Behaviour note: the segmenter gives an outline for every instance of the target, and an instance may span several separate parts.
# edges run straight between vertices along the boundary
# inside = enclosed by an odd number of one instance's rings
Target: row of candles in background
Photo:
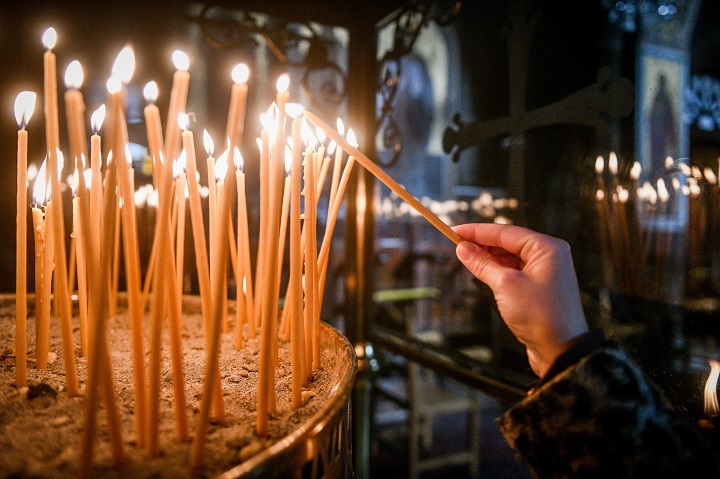
[[[245,176],[240,152],[249,70],[242,64],[235,68],[225,138],[227,149],[215,160],[213,140],[204,132],[209,185],[199,186],[194,137],[185,112],[189,80],[189,58],[179,50],[172,56],[176,66],[164,132],[156,104],[157,84],[146,88],[145,118],[157,205],[150,262],[144,276],[139,262],[136,192],[125,117],[125,88],[134,72],[134,53],[127,47],[118,56],[108,86],[108,102],[92,114],[89,156],[80,81],[68,81],[65,102],[73,180],[71,258],[67,261],[61,177],[64,161],[60,150],[55,53],[56,32],[51,28],[44,33],[44,103],[47,156],[35,179],[32,212],[35,252],[36,368],[46,368],[50,344],[51,301],[60,326],[67,395],[80,396],[73,335],[71,295],[77,282],[80,340],[79,354],[87,358],[86,412],[80,463],[81,476],[91,475],[98,402],[104,400],[114,461],[122,464],[125,454],[113,383],[106,328],[108,316],[115,313],[119,249],[122,243],[134,377],[135,442],[152,456],[159,455],[159,405],[163,322],[168,319],[177,441],[189,441],[181,336],[183,259],[185,215],[189,213],[207,345],[206,375],[192,445],[191,468],[201,468],[210,414],[221,423],[224,415],[218,360],[220,333],[231,330],[228,315],[228,271],[231,267],[236,286],[235,347],[243,348],[245,335],[260,338],[256,432],[260,437],[268,434],[268,417],[275,409],[274,369],[277,362],[278,338],[291,342],[292,407],[302,406],[301,390],[312,378],[313,368],[321,368],[319,321],[332,234],[356,156],[343,156],[358,145],[351,129],[344,137],[339,119],[337,132],[312,115],[314,133],[301,106],[289,102],[289,75],[279,77],[275,101],[262,116],[261,137],[256,140],[260,153],[260,210],[257,257],[251,258]],[[27,196],[27,127],[34,108],[35,93],[23,92],[16,99],[16,117],[18,122],[16,328],[16,387],[27,385]],[[317,206],[327,180],[330,184],[325,232],[318,243]],[[280,291],[285,246],[289,246],[287,291]],[[150,308],[149,352],[143,349],[145,309]],[[204,217],[200,201],[202,187],[208,191],[208,216]],[[72,62],[69,72],[83,72],[78,62]],[[285,299],[281,316],[278,309],[281,295]],[[326,149],[326,131],[334,138]]]
[[[690,285],[703,267],[711,271],[711,276],[720,275],[717,253],[720,230],[718,197],[719,191],[718,175],[712,168],[689,164],[684,160],[666,159],[665,168],[653,179],[641,180],[642,170],[640,163],[635,161],[625,177],[620,172],[617,155],[611,151],[606,162],[604,157],[598,156],[595,163],[595,197],[602,256],[604,286],[625,295],[662,301],[678,302],[687,291],[672,283],[680,277],[678,272],[687,273]],[[684,255],[676,254],[682,250]]]

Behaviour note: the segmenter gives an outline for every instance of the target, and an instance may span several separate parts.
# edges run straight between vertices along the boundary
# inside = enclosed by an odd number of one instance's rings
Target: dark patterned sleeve
[[[717,453],[690,422],[673,411],[637,365],[618,345],[608,345],[600,348],[556,376],[508,411],[499,421],[500,429],[518,456],[538,478],[677,478],[720,478],[720,466]]]

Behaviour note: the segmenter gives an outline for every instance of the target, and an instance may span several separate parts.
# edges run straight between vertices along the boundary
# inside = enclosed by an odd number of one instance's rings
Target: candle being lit
[[[25,91],[18,94],[15,103],[15,117],[19,128],[18,132],[17,155],[17,178],[16,245],[16,329],[15,347],[16,365],[15,372],[16,384],[18,388],[27,386],[27,339],[26,335],[27,319],[27,179],[27,162],[28,134],[26,128],[34,110],[36,96],[34,92]]]

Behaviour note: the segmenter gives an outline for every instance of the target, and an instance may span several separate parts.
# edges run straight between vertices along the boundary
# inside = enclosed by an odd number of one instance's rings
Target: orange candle
[[[177,178],[175,184],[176,201],[178,206],[177,211],[176,251],[176,283],[178,286],[178,291],[177,300],[179,305],[182,305],[182,301],[184,277],[184,254],[185,232],[186,202],[186,178],[184,170],[185,157],[181,154],[182,162],[178,161],[178,165]]]
[[[91,116],[91,126],[92,130],[90,159],[91,167],[90,206],[90,216],[95,221],[102,225],[103,197],[103,181],[101,167],[101,139],[99,132],[104,120],[106,110],[105,105],[101,105]],[[98,264],[100,260],[100,240],[101,228],[90,228],[91,235],[89,252],[91,252],[90,264]],[[90,286],[91,290],[96,290],[99,285],[95,285],[91,283]]]
[[[171,161],[177,156],[180,148],[180,140],[181,132],[177,120],[180,113],[185,112],[186,108],[190,76],[188,71],[190,62],[187,54],[177,49],[172,55],[172,59],[176,70],[173,76],[173,80],[169,105],[167,125],[165,133],[164,148],[164,156]]]
[[[246,319],[248,326],[248,333],[253,339],[256,335],[257,326],[254,311],[253,276],[249,240],[249,232],[247,212],[246,185],[245,174],[243,170],[244,163],[239,153],[236,157],[236,175],[238,206],[238,242],[241,246],[238,247],[238,254],[241,255],[242,263],[242,268],[239,268],[242,276],[240,286],[244,292],[246,307]]]
[[[70,151],[72,160],[83,155],[87,157],[87,151],[85,125],[84,117],[85,111],[85,106],[83,96],[79,89],[81,88],[83,81],[83,72],[81,64],[76,59],[68,65],[65,75],[65,82],[67,89],[64,95],[66,110],[67,127]]]
[[[244,125],[244,120],[246,108],[247,91],[248,91],[247,81],[249,76],[249,70],[246,64],[240,63],[233,68],[231,75],[234,83],[231,90],[231,94],[226,131],[226,136],[230,152],[236,146],[240,147]]]
[[[52,50],[57,40],[56,32],[50,27],[43,36],[43,42],[47,50],[44,55],[44,81],[46,128],[46,138],[48,154],[47,170],[50,177],[52,200],[54,204],[53,215],[54,215],[52,232],[55,250],[56,278],[57,290],[53,293],[58,300],[61,329],[61,337],[64,351],[74,352],[74,344],[72,332],[72,312],[68,287],[67,264],[65,246],[65,233],[60,182],[59,177],[62,171],[58,167],[60,161],[57,92],[57,82],[56,59]],[[79,395],[79,387],[74,353],[63,354],[63,358],[68,396],[73,397]]]
[[[302,153],[301,122],[297,113],[292,123],[292,150],[290,214],[290,264],[289,281],[291,285],[290,301],[285,303],[289,310],[291,353],[292,385],[292,406],[296,408],[302,406],[302,386],[307,375],[305,371],[305,364],[302,305],[302,261],[300,215]]]
[[[376,164],[355,147],[351,146],[339,133],[331,128],[317,116],[310,112],[306,111],[305,116],[314,124],[322,129],[331,139],[335,140],[337,144],[350,154],[354,156],[359,163],[379,180],[387,186],[405,201],[448,238],[456,244],[460,243],[461,239],[453,230],[413,196]]]
[[[159,161],[160,153],[164,148],[162,133],[162,128],[159,109],[155,103],[159,93],[156,82],[152,81],[145,85],[143,92],[145,100],[149,103],[144,107],[144,115],[146,126],[146,132],[148,139],[148,146],[153,166],[153,184],[155,189],[158,189],[158,183],[161,176],[158,170],[163,164]]]
[[[87,356],[88,352],[88,320],[87,297],[86,269],[84,245],[81,228],[82,217],[81,206],[81,199],[78,195],[72,199],[73,215],[73,226],[76,243],[77,280],[78,284],[78,302],[80,333],[81,356]]]
[[[18,95],[15,104],[15,115],[19,127],[17,149],[17,200],[16,223],[16,323],[15,352],[16,358],[15,383],[17,388],[27,386],[27,297],[27,157],[28,133],[26,129],[27,124],[33,113],[36,95],[32,92],[23,92]]]

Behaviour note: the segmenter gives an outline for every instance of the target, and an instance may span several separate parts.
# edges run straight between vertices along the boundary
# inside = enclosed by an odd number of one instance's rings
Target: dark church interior
[[[127,125],[136,191],[153,190],[142,88],[151,79],[160,83],[159,109],[168,110],[173,48],[185,48],[193,58],[187,110],[198,120],[195,135],[223,129],[231,87],[225,73],[235,61],[247,62],[251,72],[242,150],[247,178],[259,176],[259,116],[273,99],[276,76],[290,73],[290,97],[334,124],[338,117],[356,132],[360,150],[445,224],[502,223],[522,226],[569,242],[588,324],[624,346],[684,417],[694,422],[717,417],[720,411],[708,412],[707,381],[713,360],[720,359],[720,59],[720,2],[709,0],[357,0],[353,2],[248,0],[87,2],[5,2],[0,8],[0,99],[3,103],[1,206],[0,290],[11,298],[16,292],[15,188],[16,133],[11,104],[20,90],[43,91],[42,32],[51,25],[60,33],[56,50],[60,77],[74,58],[84,66],[87,133],[91,112],[106,100],[106,80],[117,51],[130,43],[137,54],[135,77],[127,86]],[[354,168],[334,230],[320,318],[346,336],[357,358],[348,435],[352,476],[303,474],[296,477],[425,478],[453,477],[511,479],[533,477],[496,428],[498,417],[527,395],[536,380],[524,348],[502,321],[490,288],[475,278],[457,259],[454,243],[365,168]],[[136,205],[140,268],[145,271],[151,260],[156,211],[145,195]],[[41,105],[29,123],[28,165],[36,172],[44,158],[45,127]],[[248,178],[247,195],[251,229],[259,225],[260,187]],[[198,295],[200,286],[191,266],[181,285],[183,295]],[[33,241],[28,236],[28,293],[34,292]],[[321,200],[317,234],[322,238],[331,206]],[[188,231],[184,263],[195,265]],[[61,104],[60,131],[67,127]],[[199,171],[200,184],[207,184],[206,171]],[[128,281],[120,268],[120,289]],[[70,230],[72,212],[64,214]],[[70,141],[61,133],[62,149]]]

